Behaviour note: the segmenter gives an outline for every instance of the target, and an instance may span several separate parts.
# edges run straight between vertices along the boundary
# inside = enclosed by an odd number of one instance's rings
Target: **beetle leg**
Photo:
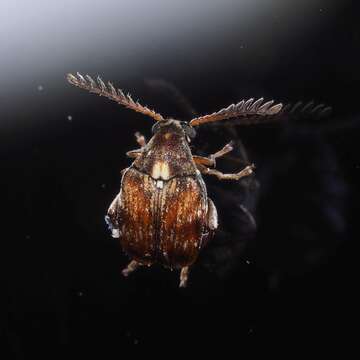
[[[136,131],[135,135],[137,143],[142,147],[139,149],[132,150],[127,152],[126,155],[131,158],[137,158],[141,155],[142,151],[142,148],[146,145],[146,141],[144,136],[141,133],[137,132]]]
[[[181,268],[180,276],[180,280],[179,287],[186,287],[187,285],[188,278],[189,274],[189,266],[184,266],[186,267]]]
[[[213,166],[214,166],[215,161],[209,157],[204,157],[196,155],[193,155],[193,160],[197,166],[198,165]]]
[[[222,149],[213,154],[212,154],[208,157],[197,156],[195,155],[194,154],[193,159],[196,164],[200,164],[202,165],[215,167],[216,163],[216,158],[218,158],[222,157],[233,150],[233,147],[231,142],[227,144],[222,148]]]
[[[139,157],[141,155],[142,151],[142,149],[136,149],[134,150],[128,151],[126,154],[127,156],[131,158],[135,158],[135,159]]]
[[[254,168],[255,170],[255,165],[253,164],[246,166],[244,169],[237,173],[229,174],[225,174],[217,170],[208,168],[203,165],[199,164],[198,169],[204,174],[217,176],[220,180],[238,180],[244,177],[248,176],[253,173]]]
[[[138,262],[134,260],[132,260],[127,266],[127,267],[122,270],[122,274],[125,278],[126,277],[131,273],[134,272],[137,268],[141,266],[142,265]]]
[[[142,147],[144,147],[146,144],[146,140],[144,136],[139,132],[137,132],[133,135],[135,135],[137,143]]]

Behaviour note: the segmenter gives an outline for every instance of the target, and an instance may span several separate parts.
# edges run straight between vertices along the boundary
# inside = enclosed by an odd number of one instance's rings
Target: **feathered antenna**
[[[164,119],[161,114],[157,113],[145,106],[143,106],[137,101],[135,102],[129,94],[125,94],[121,89],[116,89],[110,81],[106,86],[102,79],[98,76],[97,81],[93,80],[89,75],[82,76],[79,72],[75,75],[68,73],[67,78],[68,82],[73,85],[99,95],[104,96],[126,107],[135,111],[151,117],[157,121],[162,121]]]
[[[243,100],[236,104],[232,104],[226,108],[220,110],[220,111],[213,113],[209,115],[202,116],[195,118],[190,121],[189,125],[193,126],[197,126],[201,124],[233,118],[254,115],[266,116],[278,114],[282,109],[282,105],[281,103],[274,105],[274,101],[272,100],[264,103],[264,99],[262,98],[256,100],[252,98],[248,100]],[[243,124],[251,124],[253,120],[249,119],[244,119]]]
[[[299,101],[293,105],[291,104],[286,104],[281,111],[277,116],[281,117],[290,118],[297,120],[319,120],[324,118],[328,116],[332,113],[332,108],[324,104],[317,104],[313,101],[307,102],[303,102]]]

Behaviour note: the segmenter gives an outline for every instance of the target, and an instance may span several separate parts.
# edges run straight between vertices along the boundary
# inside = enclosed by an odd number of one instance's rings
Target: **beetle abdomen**
[[[176,177],[167,181],[155,180],[148,175],[140,172],[131,167],[124,175],[122,184],[119,215],[120,216],[121,243],[125,252],[132,258],[144,264],[150,264],[154,262],[158,262],[170,267],[182,267],[192,264],[197,258],[201,245],[201,241],[206,230],[207,201],[206,189],[200,176]]]

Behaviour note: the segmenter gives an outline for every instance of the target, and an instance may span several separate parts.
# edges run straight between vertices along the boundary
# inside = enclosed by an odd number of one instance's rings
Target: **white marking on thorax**
[[[153,166],[151,175],[153,179],[158,179],[160,178],[164,180],[168,180],[170,177],[170,170],[168,164],[162,161],[157,161]]]
[[[157,180],[156,184],[157,188],[162,189],[163,187],[163,181],[161,180]]]

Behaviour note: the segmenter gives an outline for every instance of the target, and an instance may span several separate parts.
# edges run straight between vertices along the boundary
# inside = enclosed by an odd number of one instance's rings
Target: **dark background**
[[[32,9],[20,1],[3,8],[2,36],[3,60],[0,97],[1,135],[1,201],[4,210],[1,241],[2,291],[5,306],[0,321],[0,336],[6,359],[85,357],[92,354],[106,358],[120,357],[141,348],[153,348],[153,354],[169,355],[184,350],[190,357],[193,349],[219,349],[225,357],[231,349],[240,357],[245,350],[279,352],[291,344],[288,354],[304,351],[341,349],[344,355],[355,338],[354,326],[357,258],[353,243],[358,234],[356,210],[360,199],[357,190],[360,175],[358,88],[360,78],[358,8],[347,1],[273,2],[261,1],[244,14],[246,2],[201,2],[167,5],[161,1],[154,1],[153,6],[142,4],[66,2],[61,10],[36,0]],[[257,164],[256,177],[259,187],[247,192],[241,187],[207,178],[209,193],[218,207],[221,231],[193,268],[187,289],[178,289],[178,273],[157,267],[140,270],[127,279],[121,278],[120,271],[128,261],[115,240],[110,237],[103,220],[107,208],[119,189],[121,170],[130,164],[124,153],[137,147],[133,134],[140,129],[149,139],[152,120],[70,86],[65,80],[65,73],[78,71],[103,76],[164,115],[182,116],[171,98],[144,85],[145,78],[163,78],[177,85],[201,114],[213,112],[243,98],[264,96],[284,103],[313,100],[333,106],[333,115],[320,121],[287,121],[280,125],[237,128],[234,140],[242,139],[250,160]],[[203,129],[193,147],[194,152],[216,151],[233,138],[220,127]],[[250,231],[239,206],[245,202],[257,219],[257,232]],[[149,23],[148,17],[160,16]]]

